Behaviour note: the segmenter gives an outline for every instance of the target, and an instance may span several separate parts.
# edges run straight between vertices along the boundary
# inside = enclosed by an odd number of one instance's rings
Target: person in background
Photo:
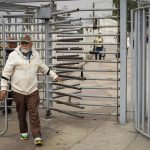
[[[95,38],[97,39],[94,40],[94,42],[99,44],[100,45],[96,45],[95,48],[96,51],[95,56],[95,60],[97,60],[97,56],[99,56],[100,61],[102,58],[102,53],[99,53],[103,51],[103,45],[100,44],[103,43],[103,38],[100,36],[99,36]]]
[[[127,34],[127,55],[128,55],[130,47],[130,38]]]
[[[14,50],[17,46],[17,41],[15,40],[18,40],[14,37],[12,37],[8,38],[9,41],[7,43],[7,47],[5,49],[6,55],[5,60],[7,61],[9,55],[13,50],[14,52]],[[12,111],[10,107],[11,107],[13,99],[11,89],[11,85],[9,85],[9,90],[11,91],[8,92],[7,101],[7,107],[8,105],[7,109],[7,113],[10,114],[12,113]],[[5,114],[5,107],[2,111],[2,114]]]
[[[20,139],[25,140],[29,139],[28,132],[28,126],[26,118],[27,110],[29,113],[29,119],[30,127],[34,141],[35,145],[42,145],[43,143],[41,132],[41,129],[39,116],[38,109],[40,100],[39,95],[39,93],[37,85],[37,72],[41,72],[45,75],[49,75],[56,81],[63,82],[63,79],[60,77],[47,66],[43,63],[41,58],[39,54],[32,46],[32,41],[30,35],[26,34],[21,37],[20,44],[9,56],[7,60],[6,64],[2,73],[1,80],[1,89],[0,96],[1,100],[5,99],[7,94],[7,83],[11,76],[11,85],[13,98],[16,104],[16,110],[18,114],[19,125],[20,131]]]

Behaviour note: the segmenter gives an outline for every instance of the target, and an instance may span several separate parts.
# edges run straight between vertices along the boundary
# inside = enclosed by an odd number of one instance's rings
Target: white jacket
[[[37,77],[36,73],[39,72],[41,72],[46,75],[48,72],[48,70],[50,75],[53,79],[57,78],[57,75],[51,69],[49,72],[49,68],[43,63],[39,54],[39,53],[32,48],[32,54],[30,60],[25,57],[20,51],[20,46],[18,46],[14,51],[10,53],[7,62],[6,60],[6,64],[2,73],[1,82],[1,90],[7,90],[8,82],[11,76],[11,85],[12,91],[14,91],[21,94],[28,95],[37,90]]]

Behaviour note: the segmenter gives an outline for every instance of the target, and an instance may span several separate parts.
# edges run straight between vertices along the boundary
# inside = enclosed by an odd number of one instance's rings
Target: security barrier
[[[38,72],[38,85],[40,93],[40,108],[45,109],[46,113],[45,117],[50,118],[53,110],[62,113],[63,113],[77,117],[82,118],[86,115],[101,115],[116,116],[117,120],[120,115],[120,76],[121,68],[120,61],[123,56],[120,56],[120,25],[119,8],[115,9],[111,8],[95,9],[94,4],[92,9],[88,9],[76,8],[72,10],[65,10],[61,11],[57,9],[57,2],[51,0],[49,5],[38,7],[20,7],[26,10],[12,15],[12,14],[1,15],[0,30],[0,40],[2,45],[1,52],[1,72],[5,62],[6,55],[5,53],[5,49],[10,36],[14,36],[19,45],[19,41],[22,34],[29,34],[31,35],[34,47],[40,53],[43,60],[50,68],[57,72],[58,75],[64,78],[63,84],[53,81],[47,76],[42,76]],[[71,18],[72,14],[80,13],[85,12],[93,13],[92,17]],[[112,12],[113,10],[117,12],[117,16],[112,16],[108,15],[102,16],[97,15],[100,12]],[[94,40],[99,36],[104,40],[99,43]],[[102,47],[102,51],[95,51],[95,47]],[[100,57],[95,61],[96,55]],[[121,118],[125,123],[125,117]],[[126,77],[122,80],[126,81]],[[124,109],[122,115],[126,110]],[[12,107],[15,107],[14,103]],[[89,24],[86,23],[88,20]],[[126,92],[126,90],[122,88]]]
[[[132,20],[131,25],[132,33],[131,31],[132,38],[131,36],[132,48],[132,92],[133,106],[133,110],[134,124],[136,129],[144,135],[148,137],[150,137],[150,94],[149,90],[150,82],[149,83],[150,77],[150,70],[149,66],[150,62],[150,51],[149,53],[150,44],[149,40],[150,34],[150,28],[149,30],[150,22],[150,18],[149,20],[150,12],[150,8],[148,7],[141,7],[143,8],[136,9],[132,11]]]

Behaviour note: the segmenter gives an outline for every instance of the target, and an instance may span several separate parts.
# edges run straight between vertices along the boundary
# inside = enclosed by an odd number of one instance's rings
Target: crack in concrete
[[[124,150],[128,150],[129,146],[131,146],[137,138],[139,134],[140,133],[136,133],[135,137],[134,138],[124,149]]]

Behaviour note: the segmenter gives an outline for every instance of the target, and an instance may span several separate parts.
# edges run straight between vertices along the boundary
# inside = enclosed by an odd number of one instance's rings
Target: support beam
[[[26,1],[20,0],[1,0],[1,2],[12,3],[27,3],[40,2],[50,2],[50,0],[24,0]],[[72,0],[52,0],[55,1],[74,1]]]
[[[1,2],[12,3],[26,3],[39,2],[49,2],[51,0],[24,0],[26,1],[20,0],[4,0]]]
[[[26,5],[13,4],[11,3],[9,4],[5,2],[1,2],[0,0],[0,10],[4,10],[13,11],[25,10],[30,7],[30,8],[33,7],[31,8],[36,8],[38,7]]]
[[[120,49],[121,59],[120,68],[121,72],[120,73],[120,122],[121,124],[125,124],[127,120],[127,113],[126,115],[127,109],[127,46],[126,42],[127,26],[127,0],[120,0]]]

